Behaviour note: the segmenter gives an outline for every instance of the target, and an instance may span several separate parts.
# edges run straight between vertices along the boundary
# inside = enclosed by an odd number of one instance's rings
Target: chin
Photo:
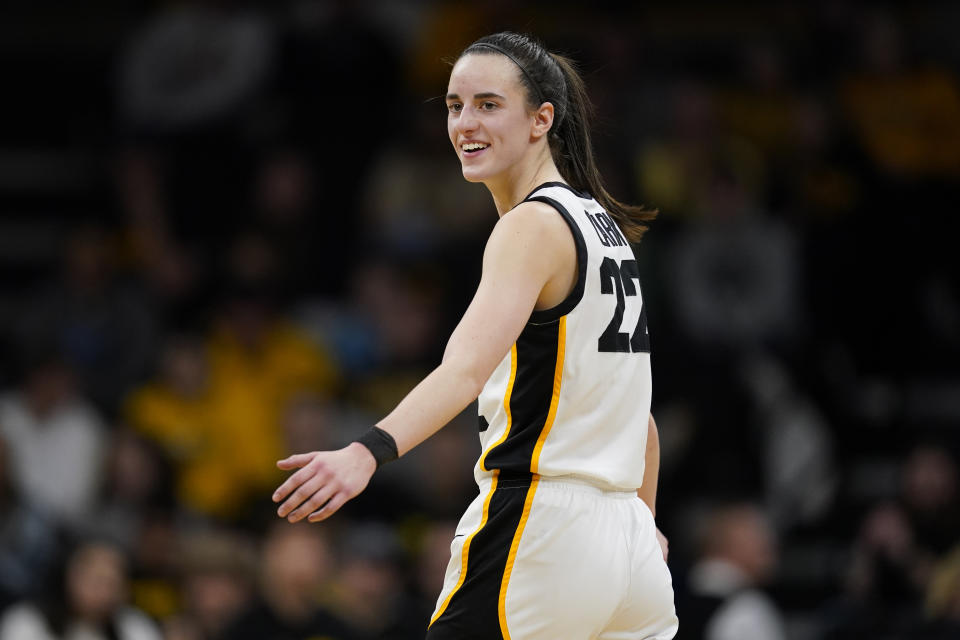
[[[477,183],[482,182],[487,177],[485,172],[480,171],[474,167],[462,166],[462,174],[465,180],[472,183]]]

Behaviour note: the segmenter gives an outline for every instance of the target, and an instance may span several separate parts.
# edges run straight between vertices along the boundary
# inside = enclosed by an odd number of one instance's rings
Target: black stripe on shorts
[[[468,552],[466,576],[460,587],[452,596],[446,608],[428,629],[426,640],[494,640],[502,638],[499,616],[499,597],[511,545],[521,521],[525,501],[531,486],[532,475],[503,473],[490,500],[487,523],[474,536]]]

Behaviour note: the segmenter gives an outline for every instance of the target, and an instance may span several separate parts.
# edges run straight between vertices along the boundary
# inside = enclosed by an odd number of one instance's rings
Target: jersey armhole
[[[532,196],[524,200],[542,202],[551,206],[559,212],[569,227],[575,241],[577,264],[577,279],[573,288],[566,298],[557,305],[548,309],[538,310],[533,311],[528,322],[532,324],[547,324],[555,321],[571,312],[582,299],[585,287],[587,264],[587,254],[586,245],[579,226],[565,207],[555,199],[545,196]]]

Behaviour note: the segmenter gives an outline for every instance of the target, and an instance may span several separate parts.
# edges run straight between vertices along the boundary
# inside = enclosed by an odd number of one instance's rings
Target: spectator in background
[[[927,622],[932,622],[931,633],[953,623],[950,569],[956,558],[948,555],[957,542],[960,531],[956,492],[957,468],[946,448],[929,444],[921,444],[913,449],[903,464],[899,499],[874,506],[864,517],[854,547],[843,596],[828,606],[823,615],[829,640],[875,635],[888,631],[918,635],[925,626],[923,611],[925,597],[927,601]]]
[[[935,567],[926,596],[925,611],[927,620],[924,629],[916,638],[924,640],[947,640],[960,637],[960,542],[954,550]]]
[[[274,113],[269,114],[276,127],[275,136],[316,152],[310,160],[312,171],[309,176],[313,191],[320,196],[317,216],[321,231],[308,235],[314,255],[315,270],[308,274],[313,295],[340,296],[363,246],[366,231],[359,203],[368,169],[382,146],[391,135],[403,129],[403,75],[396,66],[398,54],[390,37],[397,35],[397,22],[390,22],[389,32],[377,25],[369,6],[341,0],[311,7],[298,7],[291,11],[279,34],[279,59],[275,69]],[[373,84],[386,94],[397,96],[396,108],[381,111],[377,127],[369,127],[369,115],[349,100],[330,100],[332,87],[342,95],[362,95]],[[264,117],[252,125],[262,129]]]
[[[0,396],[0,432],[7,442],[12,483],[24,500],[45,511],[69,526],[76,526],[95,504],[106,447],[105,426],[98,412],[76,391],[73,371],[57,351],[45,348],[32,349],[27,348],[21,386]]]
[[[180,582],[183,571],[178,526],[175,513],[164,510],[151,510],[141,517],[131,553],[131,588],[132,602],[156,620],[163,621],[173,618],[182,608]]]
[[[339,379],[335,364],[324,348],[295,326],[280,312],[276,296],[277,258],[275,249],[262,235],[246,234],[236,239],[229,252],[224,293],[205,346],[209,359],[213,420],[218,444],[230,446],[228,465],[232,474],[227,491],[249,500],[265,497],[279,477],[275,461],[287,454],[281,423],[288,403],[303,392],[332,393]]]
[[[371,522],[352,526],[345,537],[342,559],[331,604],[332,610],[337,611],[363,638],[371,640],[419,640],[423,638],[425,621],[404,592],[401,562],[403,551],[396,533],[385,525]]]
[[[185,245],[177,236],[175,221],[170,216],[163,155],[154,149],[133,146],[117,152],[115,175],[117,206],[122,213],[123,221],[122,241],[126,266],[137,272],[140,282],[151,298],[155,313],[161,324],[176,323],[188,323],[193,318],[197,304],[201,302],[201,285],[205,272],[198,248]]]
[[[351,398],[378,415],[395,405],[416,382],[429,370],[430,364],[439,357],[437,351],[442,348],[442,342],[437,340],[437,335],[442,331],[440,309],[441,283],[434,267],[427,262],[398,264],[374,258],[370,263],[357,270],[354,279],[353,299],[362,319],[372,331],[374,358],[363,371],[357,371],[350,392]]]
[[[178,613],[164,621],[165,634],[168,640],[232,640],[226,631],[240,613],[250,606],[253,595],[255,559],[251,543],[246,537],[223,530],[212,530],[207,532],[190,534],[185,537],[179,557],[182,569],[181,595],[182,607]]]
[[[172,476],[169,461],[156,443],[129,429],[123,428],[113,432],[106,458],[104,478],[97,506],[85,518],[84,528],[95,534],[105,535],[119,542],[127,551],[134,548],[144,520],[153,512],[172,512],[174,508],[171,481]]]
[[[919,548],[928,556],[943,556],[960,541],[960,496],[958,492],[958,470],[956,462],[948,449],[937,444],[925,443],[915,447],[906,459],[903,469],[901,483],[901,502]]]
[[[889,9],[875,8],[864,13],[857,40],[859,67],[842,79],[839,89],[840,104],[849,123],[858,136],[860,143],[877,167],[893,176],[914,177],[929,175],[956,178],[960,175],[960,93],[955,74],[939,66],[914,64],[904,36],[903,24]]]
[[[133,392],[125,402],[124,419],[139,433],[158,443],[175,465],[176,496],[180,505],[196,513],[214,517],[234,513],[243,497],[234,484],[232,439],[228,426],[218,417],[209,369],[209,361],[201,339],[185,334],[169,336],[162,349],[158,374],[156,378]]]
[[[786,636],[785,624],[776,604],[760,589],[771,577],[777,558],[776,542],[773,530],[763,512],[752,503],[742,502],[715,507],[703,521],[700,533],[701,555],[689,572],[686,593],[678,593],[677,614],[682,623],[675,640],[784,640]]]
[[[24,603],[10,608],[0,621],[0,640],[161,640],[160,632],[149,618],[141,612],[126,605],[128,582],[126,560],[117,546],[106,541],[91,541],[79,544],[66,560],[63,574],[38,603]]]
[[[223,636],[230,640],[306,640],[319,637],[331,640],[348,640],[355,636],[343,623],[319,605],[322,591],[329,589],[333,571],[333,556],[323,531],[307,526],[274,525],[267,534],[262,549],[258,595],[252,604],[243,610]]]
[[[9,452],[4,437],[0,436],[0,612],[15,601],[35,594],[55,558],[59,542],[53,522],[31,503],[21,499],[11,484]]]
[[[109,416],[115,411],[123,395],[146,374],[152,359],[157,330],[155,319],[142,290],[123,282],[117,272],[113,247],[114,240],[106,226],[96,222],[84,222],[71,232],[66,242],[61,276],[40,291],[27,305],[20,319],[20,335],[26,343],[52,342],[75,371],[81,391]]]
[[[338,417],[337,408],[331,401],[320,394],[305,392],[292,397],[287,404],[282,420],[282,427],[285,445],[288,450],[317,450],[331,447],[344,437],[338,431]]]
[[[929,560],[919,553],[908,521],[902,509],[894,503],[885,503],[874,508],[865,517],[854,546],[843,597],[828,605],[823,613],[823,637],[829,640],[844,640],[848,638],[880,637],[885,633],[906,634],[915,629],[920,610],[924,579],[930,568]]]
[[[638,191],[646,194],[674,218],[679,216],[697,218],[705,215],[709,200],[710,185],[717,173],[720,160],[729,160],[734,154],[731,150],[732,145],[718,126],[718,115],[714,97],[706,86],[698,80],[687,78],[676,81],[666,92],[667,120],[660,135],[639,145],[634,160]]]
[[[253,224],[267,236],[277,249],[279,281],[285,292],[297,297],[312,295],[341,284],[328,282],[331,277],[326,268],[329,258],[317,246],[317,239],[327,237],[327,226],[331,218],[343,217],[326,215],[320,210],[317,184],[320,178],[307,153],[294,148],[279,148],[263,156],[255,170],[252,185]]]
[[[781,532],[818,521],[825,516],[836,495],[839,475],[835,463],[833,435],[822,413],[805,390],[791,377],[789,369],[775,355],[757,355],[743,359],[742,370],[744,385],[752,397],[754,421],[763,444],[762,453],[764,488],[764,503],[772,523]]]
[[[137,430],[158,441],[176,464],[177,495],[180,502],[200,515],[235,522],[245,520],[278,477],[275,461],[288,452],[282,422],[291,402],[305,394],[330,395],[339,377],[333,362],[324,349],[285,318],[277,309],[277,257],[275,249],[262,235],[247,232],[231,244],[221,302],[210,332],[203,338],[173,336],[163,349],[159,377],[128,396],[124,417]]]

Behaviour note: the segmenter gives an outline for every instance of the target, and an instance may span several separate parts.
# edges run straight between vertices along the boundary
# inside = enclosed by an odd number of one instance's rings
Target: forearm
[[[306,518],[313,522],[325,519],[365,488],[379,464],[405,453],[447,424],[478,396],[483,386],[521,333],[546,286],[575,263],[575,249],[569,229],[548,205],[541,203],[524,203],[497,223],[485,249],[481,282],[471,303],[447,344],[443,362],[407,395],[394,410],[376,425],[381,431],[369,430],[356,442],[336,451],[317,451],[293,455],[278,462],[278,468],[294,472],[274,493],[273,500],[280,503],[277,514],[293,522]]]
[[[469,368],[459,366],[453,362],[445,361],[416,386],[377,426],[389,433],[396,442],[399,454],[403,455],[443,427],[478,397],[485,381]]]
[[[638,496],[647,504],[654,516],[656,515],[656,499],[660,461],[660,452],[658,432],[655,422],[651,413],[648,420],[648,429],[643,480],[642,486],[637,491]]]

